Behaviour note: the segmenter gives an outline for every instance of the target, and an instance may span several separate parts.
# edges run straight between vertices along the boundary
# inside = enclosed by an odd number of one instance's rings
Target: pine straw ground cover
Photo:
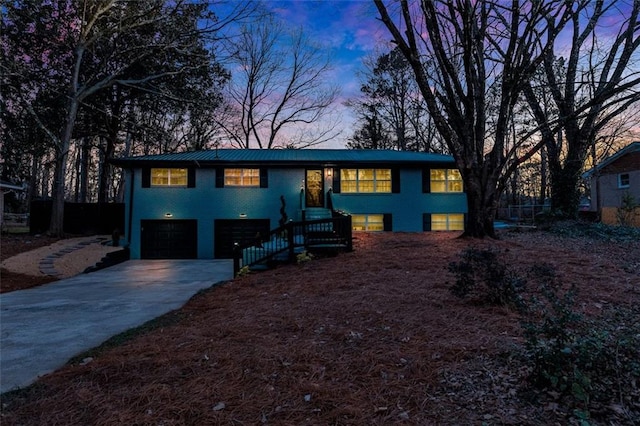
[[[520,269],[544,260],[555,267],[566,284],[575,283],[579,288],[577,311],[596,318],[609,307],[637,307],[640,296],[640,242],[532,232],[528,233],[503,233],[500,241],[467,240],[448,233],[404,234],[400,233],[356,234],[355,251],[241,277],[197,294],[184,307],[148,325],[134,337],[84,355],[58,371],[43,378],[30,388],[2,396],[2,425],[27,424],[251,425],[260,424],[294,425],[475,424],[567,424],[576,422],[570,397],[530,389],[526,382],[532,368],[518,355],[523,339],[517,313],[507,308],[491,307],[454,297],[449,290],[455,279],[446,268],[467,246],[498,249],[507,263]],[[590,407],[594,424],[638,424],[640,394],[635,383],[612,383],[609,401]],[[630,319],[638,326],[638,317]]]

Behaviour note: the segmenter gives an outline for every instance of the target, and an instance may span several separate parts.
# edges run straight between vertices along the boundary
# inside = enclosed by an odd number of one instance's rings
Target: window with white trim
[[[630,177],[629,173],[620,173],[622,174],[618,174],[618,188],[629,188],[630,184]]]
[[[341,193],[392,193],[391,176],[391,169],[341,169],[340,174]]]
[[[384,214],[352,214],[352,230],[357,231],[384,231]]]
[[[431,214],[431,231],[464,231],[464,214]]]
[[[255,187],[260,187],[260,169],[236,168],[224,168],[224,186],[232,186]]]
[[[186,187],[188,180],[187,168],[151,168],[151,186],[173,186]]]
[[[430,184],[431,192],[437,193],[463,192],[463,181],[459,170],[455,169],[430,169]]]

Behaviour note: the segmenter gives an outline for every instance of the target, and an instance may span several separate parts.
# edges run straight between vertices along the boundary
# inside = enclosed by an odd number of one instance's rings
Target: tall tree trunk
[[[109,162],[113,155],[114,149],[114,142],[110,134],[109,137],[105,138],[105,145],[101,148],[99,174],[99,180],[98,203],[105,203],[109,201],[109,181],[111,168]]]
[[[580,199],[578,187],[584,162],[581,158],[568,154],[563,166],[556,160],[550,162],[550,169],[552,185],[551,188],[551,204],[552,210],[558,213],[563,217],[571,218],[575,218],[577,215]]]
[[[75,149],[75,156],[74,169],[75,174],[74,185],[74,189],[73,198],[75,202],[81,202],[80,197],[80,184],[82,172],[81,168],[82,162],[82,153],[81,149]]]
[[[79,106],[79,101],[75,96],[71,96],[69,108],[67,114],[66,124],[61,138],[56,151],[53,194],[53,198],[51,218],[48,234],[54,236],[62,237],[64,234],[64,213],[65,191],[65,175],[67,164],[69,150],[71,142],[72,134]]]
[[[576,218],[580,201],[579,184],[583,168],[590,145],[588,138],[584,137],[584,132],[573,123],[566,126],[564,134],[566,139],[566,152],[563,159],[561,158],[562,134],[558,133],[558,140],[553,149],[548,149],[551,183],[551,209],[563,218]]]
[[[543,146],[540,151],[541,159],[540,174],[541,178],[540,183],[540,193],[539,204],[544,205],[546,200],[547,188],[547,161],[548,163],[545,146]]]
[[[483,184],[481,177],[472,173],[463,173],[463,177],[467,199],[468,209],[467,220],[465,228],[464,236],[479,238],[489,237],[496,238],[494,223],[495,216],[497,209],[497,203],[498,197],[497,190],[493,189],[497,187],[497,179],[494,185]]]
[[[118,189],[116,198],[115,202],[119,202],[120,203],[124,202],[125,184],[126,174],[121,172],[120,177],[120,181],[118,184]],[[125,140],[125,145],[123,155],[124,157],[128,157],[130,155],[132,146],[132,132],[128,128]]]
[[[81,157],[81,164],[80,187],[80,202],[84,203],[88,202],[88,195],[89,173],[89,162],[90,148],[89,137],[82,138]]]

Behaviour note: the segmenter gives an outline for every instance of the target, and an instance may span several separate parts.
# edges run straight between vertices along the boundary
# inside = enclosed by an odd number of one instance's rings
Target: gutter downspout
[[[131,181],[130,183],[129,206],[129,217],[128,226],[127,239],[129,250],[131,246],[132,225],[133,213],[134,188],[135,172],[132,167],[130,170]]]

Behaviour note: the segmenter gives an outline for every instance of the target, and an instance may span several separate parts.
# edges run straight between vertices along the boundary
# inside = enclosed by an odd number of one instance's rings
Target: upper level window
[[[630,185],[630,177],[629,173],[622,173],[618,175],[618,188],[628,188]]]
[[[179,186],[186,187],[188,182],[188,174],[186,168],[151,168],[151,186]]]
[[[460,172],[456,169],[432,169],[430,172],[430,184],[431,192],[437,193],[456,192],[463,192],[463,184]]]
[[[340,173],[341,185],[341,192],[346,193],[392,193],[391,176],[391,169],[341,169]]]
[[[226,168],[224,171],[224,186],[235,186],[256,187],[260,187],[260,169],[236,168]]]

